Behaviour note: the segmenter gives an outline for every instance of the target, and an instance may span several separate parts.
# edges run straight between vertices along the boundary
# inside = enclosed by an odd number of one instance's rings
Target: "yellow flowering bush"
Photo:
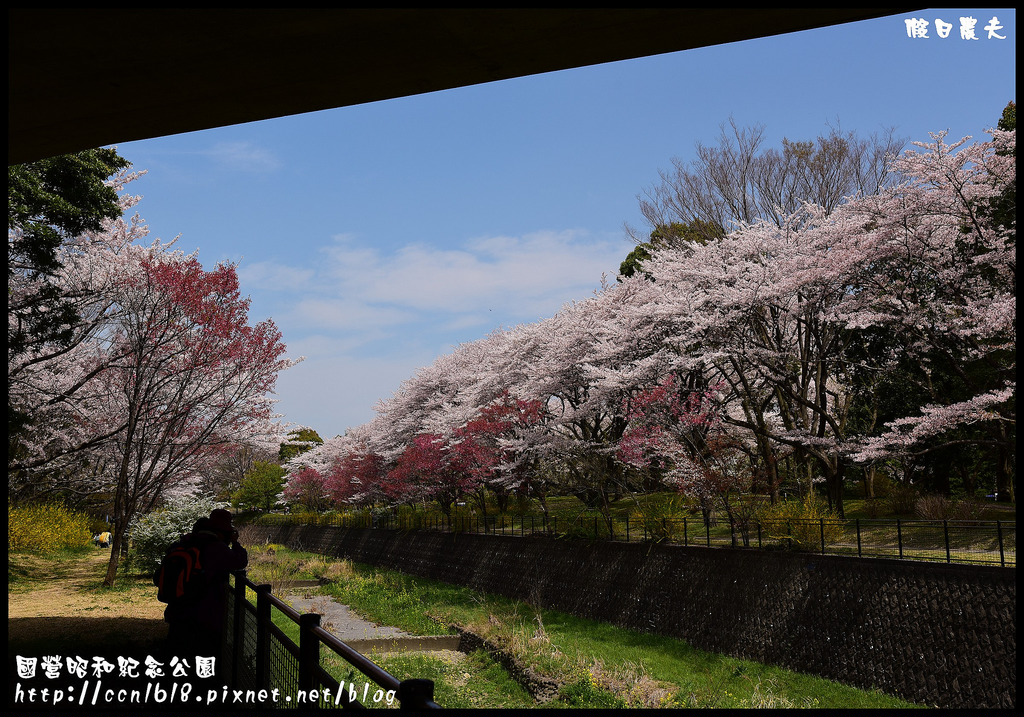
[[[83,547],[89,545],[91,537],[90,528],[90,519],[86,514],[74,511],[59,503],[42,503],[14,506],[9,501],[8,510],[8,552],[27,551],[49,553],[65,548]]]
[[[644,531],[655,540],[666,539],[673,540],[682,537],[684,525],[683,518],[687,512],[683,499],[678,495],[665,500],[658,496],[642,496],[636,507],[630,514],[631,528],[634,534],[639,534]]]
[[[835,513],[830,510],[825,502],[813,493],[809,493],[802,501],[782,501],[767,509],[760,520],[761,524],[771,538],[789,540],[794,548],[801,550],[820,550],[823,530],[825,545],[833,544],[842,541],[844,534],[844,526]]]

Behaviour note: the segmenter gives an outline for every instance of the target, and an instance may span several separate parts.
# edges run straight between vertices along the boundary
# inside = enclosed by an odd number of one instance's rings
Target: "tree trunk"
[[[1000,446],[998,453],[996,471],[996,484],[997,500],[1015,503],[1014,482],[1014,473],[1013,458],[1010,451],[1004,446]]]
[[[104,587],[113,587],[114,585],[119,564],[122,555],[127,553],[128,546],[126,532],[128,525],[128,521],[122,516],[115,515],[113,519],[112,531],[112,539],[110,549],[110,555],[103,583]]]
[[[843,493],[846,464],[842,459],[837,457],[834,468],[823,463],[827,471],[826,476],[826,482],[829,506],[837,514],[839,518],[845,518],[843,499]]]
[[[875,497],[874,488],[874,482],[876,475],[876,468],[873,464],[864,468],[865,497],[872,499]]]

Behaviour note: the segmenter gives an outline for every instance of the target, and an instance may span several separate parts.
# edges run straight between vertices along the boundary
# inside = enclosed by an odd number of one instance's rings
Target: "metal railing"
[[[400,680],[320,626],[321,615],[313,613],[301,614],[272,594],[270,585],[255,585],[242,570],[232,574],[224,657],[231,670],[226,676],[232,688],[263,695],[262,705],[277,708],[337,708],[362,709],[371,706],[391,706],[396,700],[401,710],[440,709],[433,700],[434,682],[426,679]],[[298,643],[291,639],[272,617],[275,610],[298,627]],[[339,671],[347,671],[347,677],[335,677],[324,664],[329,662]],[[354,679],[357,672],[365,678],[357,685]],[[329,651],[327,655],[321,655],[321,645]]]
[[[451,519],[436,515],[330,515],[293,514],[262,516],[260,524],[294,524],[352,528],[373,528],[404,531],[419,530],[512,536],[542,536],[637,542],[662,541],[689,546],[789,549],[803,552],[953,563],[989,564],[1015,568],[1016,521],[884,519],[793,519],[729,521],[718,518],[705,519],[700,516],[676,518],[616,518],[610,521],[602,516],[578,517],[572,520],[536,515],[455,517]]]

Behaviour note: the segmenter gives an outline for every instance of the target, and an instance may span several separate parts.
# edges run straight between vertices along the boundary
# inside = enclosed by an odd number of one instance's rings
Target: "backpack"
[[[173,544],[162,560],[161,565],[154,574],[153,581],[158,588],[157,598],[161,602],[169,604],[197,598],[203,591],[206,582],[202,564],[202,545],[196,538]]]

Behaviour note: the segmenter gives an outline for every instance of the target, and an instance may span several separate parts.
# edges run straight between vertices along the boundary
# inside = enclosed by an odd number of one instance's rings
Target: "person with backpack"
[[[158,587],[157,599],[167,604],[163,617],[168,624],[168,645],[174,652],[190,650],[199,596],[205,589],[201,558],[201,552],[207,542],[216,538],[210,529],[208,517],[202,517],[195,522],[191,531],[183,535],[168,548],[153,580]]]
[[[199,518],[191,531],[169,549],[155,580],[159,587],[158,598],[167,603],[164,620],[169,624],[168,641],[171,651],[181,656],[196,655],[219,657],[222,651],[225,615],[228,597],[228,580],[231,572],[245,568],[248,563],[247,551],[238,541],[238,531],[233,527],[231,513],[223,509],[214,509],[208,518]]]

